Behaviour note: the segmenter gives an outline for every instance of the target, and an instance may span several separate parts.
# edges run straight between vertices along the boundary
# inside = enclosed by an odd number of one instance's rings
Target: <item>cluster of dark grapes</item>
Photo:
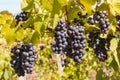
[[[67,37],[68,37],[67,30],[66,22],[62,19],[59,19],[58,24],[55,29],[54,33],[55,41],[56,42],[52,43],[52,48],[53,52],[57,53],[58,54],[63,53],[67,50],[65,50],[68,44]]]
[[[88,38],[89,36],[88,44],[89,42],[89,47],[93,48],[94,49],[94,53],[95,53],[99,60],[100,61],[104,62],[107,58],[107,46],[106,48],[107,43],[107,39],[105,38],[101,38],[100,36],[100,32],[98,31],[92,31],[91,33],[90,31]]]
[[[18,44],[11,49],[12,56],[11,57],[11,65],[12,67],[18,75],[19,76],[24,76],[26,72],[28,74],[32,73],[33,67],[34,62],[36,61],[37,57],[36,55],[37,51],[35,47],[35,45],[34,47],[31,43],[25,44],[24,44],[20,42]]]
[[[81,21],[83,20],[74,19],[74,24],[70,26],[69,24],[68,29],[66,23],[64,20],[60,19],[58,22],[58,25],[56,27],[54,32],[55,36],[55,41],[56,42],[52,43],[52,48],[53,52],[57,53],[58,54],[63,53],[67,56],[69,56],[69,57],[74,59],[75,62],[80,62],[84,54],[83,49],[85,46],[85,41],[86,43],[85,37],[83,31],[84,33],[84,22]]]
[[[117,15],[116,18],[117,25],[120,26],[120,15]]]
[[[28,18],[28,12],[21,12],[20,14],[16,15],[15,20],[16,18],[16,27],[20,21],[26,21]]]
[[[83,23],[82,22],[82,26],[79,21],[79,24],[75,24],[75,25],[69,27],[68,30],[69,39],[71,44],[73,54],[73,58],[75,62],[80,62],[84,54],[83,49],[85,46],[85,44],[86,40],[85,42],[85,37],[83,33],[84,29],[83,25],[82,27]]]
[[[93,24],[91,25],[99,24],[99,27],[102,33],[106,33],[109,29],[109,27],[110,23],[108,17],[107,19],[108,13],[107,15],[106,11],[101,12],[103,11],[98,11],[96,12],[92,15],[92,16],[88,18],[88,23]]]

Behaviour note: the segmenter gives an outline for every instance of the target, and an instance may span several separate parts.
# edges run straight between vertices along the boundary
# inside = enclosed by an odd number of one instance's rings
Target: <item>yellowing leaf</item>
[[[110,6],[110,10],[111,14],[115,16],[117,11],[117,13],[120,13],[120,0],[107,0],[107,2],[108,2]]]
[[[92,7],[96,2],[96,0],[79,0],[82,5],[84,5],[84,6],[88,13],[91,13],[92,9]]]
[[[11,29],[10,26],[11,25],[5,24],[2,28],[1,30],[2,34],[8,43],[11,43],[15,41],[15,36],[16,38],[15,34],[16,36],[15,31],[15,29]]]

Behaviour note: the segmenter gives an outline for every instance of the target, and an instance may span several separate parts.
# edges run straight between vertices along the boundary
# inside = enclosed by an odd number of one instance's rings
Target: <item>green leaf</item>
[[[79,12],[79,8],[77,7],[72,7],[74,8],[70,8],[68,15],[67,14],[68,20],[73,20],[73,19],[78,17],[77,13]]]
[[[115,34],[116,30],[116,26],[115,26],[111,24],[110,25],[109,33],[114,34]]]
[[[15,24],[15,20],[13,15],[7,11],[3,11],[1,12],[0,13],[0,25],[9,24],[11,26],[15,26],[12,24]]]
[[[120,68],[120,65],[119,60],[117,54],[118,54],[117,51],[118,43],[119,39],[115,38],[113,38],[110,43],[110,49],[113,53],[115,60],[116,61],[119,68]]]
[[[68,5],[69,0],[58,0],[58,1],[62,7],[63,6]]]
[[[110,65],[111,67],[112,65],[112,67],[115,71],[119,71],[117,70],[119,69],[117,63],[115,59],[115,57],[113,57],[113,59]]]
[[[15,36],[16,38],[15,33],[15,29],[11,29],[10,26],[11,25],[5,24],[2,28],[1,30],[2,34],[8,43],[8,44],[12,43],[16,40]]]
[[[51,12],[53,8],[52,4],[53,6],[53,1],[55,0],[41,0],[41,4],[43,4],[41,6],[45,9]]]
[[[5,61],[4,60],[0,60],[0,66],[1,64],[0,68],[1,70],[4,69],[4,63]]]
[[[84,27],[85,25],[85,31],[89,31],[98,30],[100,29],[94,25],[91,25],[87,23],[85,23]]]
[[[32,36],[31,41],[33,44],[36,44],[40,42],[40,35],[38,31],[35,31]]]
[[[111,14],[115,16],[116,14],[117,13],[115,12],[120,13],[120,1],[118,0],[107,0],[109,4],[110,8],[110,10]]]
[[[100,69],[97,71],[96,80],[103,80],[102,74],[103,76],[103,71],[104,70]]]
[[[96,0],[79,0],[82,5],[84,6],[88,13],[91,13],[92,11],[92,7],[96,2]]]
[[[59,14],[61,9],[61,6],[59,2],[57,1],[59,0],[53,0],[53,5],[52,3],[53,8],[52,11],[52,15],[57,14]]]
[[[19,30],[20,31],[15,32],[16,36],[16,38],[19,42],[20,41],[24,39],[24,30],[23,28]],[[23,34],[21,34],[22,32]]]
[[[102,3],[98,8],[97,6],[97,10],[100,11],[105,11],[109,12],[110,8],[109,4],[107,3]]]
[[[55,28],[58,22],[58,17],[59,19],[58,14],[55,14],[53,21],[53,28]]]
[[[119,39],[117,50],[117,56],[118,58],[120,63],[120,41]]]
[[[42,22],[34,22],[34,29],[39,32],[40,32],[40,29],[42,25]]]
[[[33,33],[31,30],[32,29],[26,29],[24,32],[24,37],[23,42],[27,43],[30,42],[31,42],[31,40]]]
[[[7,80],[9,79],[8,71],[9,70],[5,69],[4,74],[4,79]]]
[[[24,11],[29,11],[33,8],[33,4],[34,0],[28,0],[30,1],[24,0],[22,0],[21,5],[21,9]]]

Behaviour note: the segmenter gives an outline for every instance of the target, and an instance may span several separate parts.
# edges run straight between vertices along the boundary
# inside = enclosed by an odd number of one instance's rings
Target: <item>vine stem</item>
[[[58,71],[60,78],[62,75],[63,67],[62,67],[60,54],[58,54],[56,55],[57,59]]]

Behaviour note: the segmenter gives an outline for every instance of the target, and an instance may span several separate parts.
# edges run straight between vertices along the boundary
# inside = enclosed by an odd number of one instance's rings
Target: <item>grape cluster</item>
[[[120,15],[117,15],[116,17],[117,25],[120,26]]]
[[[55,38],[55,42],[53,43],[52,44],[52,48],[53,52],[54,52],[58,54],[66,52],[66,48],[68,44],[67,37],[68,37],[67,32],[67,28],[66,23],[63,19],[59,19],[58,24],[55,29],[54,33],[55,35],[54,34]]]
[[[21,12],[20,14],[16,15],[15,20],[16,18],[16,27],[20,21],[26,21],[28,18],[28,12]]]
[[[94,52],[100,61],[104,62],[107,58],[107,48],[106,47],[107,43],[107,39],[105,38],[101,38],[100,36],[100,32],[98,31],[92,31],[91,33],[90,31],[88,38],[89,36],[88,44],[89,42],[89,47],[93,48],[94,50]]]
[[[73,22],[72,23],[71,25],[70,21],[68,25],[67,22],[62,19],[59,20],[54,32],[55,36],[55,41],[56,42],[52,43],[52,48],[53,52],[57,53],[58,54],[63,53],[67,56],[73,59],[74,59],[75,62],[80,62],[84,54],[83,49],[85,46],[86,42],[84,32],[84,23],[82,19],[85,18],[86,18],[87,14],[83,15],[80,13],[78,13],[79,19],[78,18],[74,18]]]
[[[94,48],[94,46],[96,39],[99,39],[100,33],[99,31],[92,31],[90,32],[89,33],[88,38],[89,38],[88,42],[88,46],[92,48]]]
[[[82,27],[83,23],[82,25],[80,23],[69,27],[68,30],[69,39],[71,44],[71,46],[73,50],[73,57],[75,62],[80,62],[84,54],[83,49],[85,46],[85,41],[86,43],[85,38],[85,37],[83,33],[84,29],[83,25]]]
[[[88,18],[88,23],[90,23],[92,25],[99,24],[99,27],[102,33],[106,33],[109,29],[109,27],[110,23],[108,17],[107,19],[108,14],[106,14],[106,11],[102,12],[103,11],[98,11],[96,12],[92,15],[92,16]]]
[[[26,72],[27,73],[29,73],[27,74],[32,73],[33,67],[33,65],[36,60],[37,56],[36,55],[37,51],[35,47],[35,45],[34,47],[31,43],[25,44],[24,44],[20,42],[19,41],[18,45],[14,46],[11,50],[11,53],[13,53],[11,57],[11,65],[12,67],[18,75],[19,76],[24,76]]]

